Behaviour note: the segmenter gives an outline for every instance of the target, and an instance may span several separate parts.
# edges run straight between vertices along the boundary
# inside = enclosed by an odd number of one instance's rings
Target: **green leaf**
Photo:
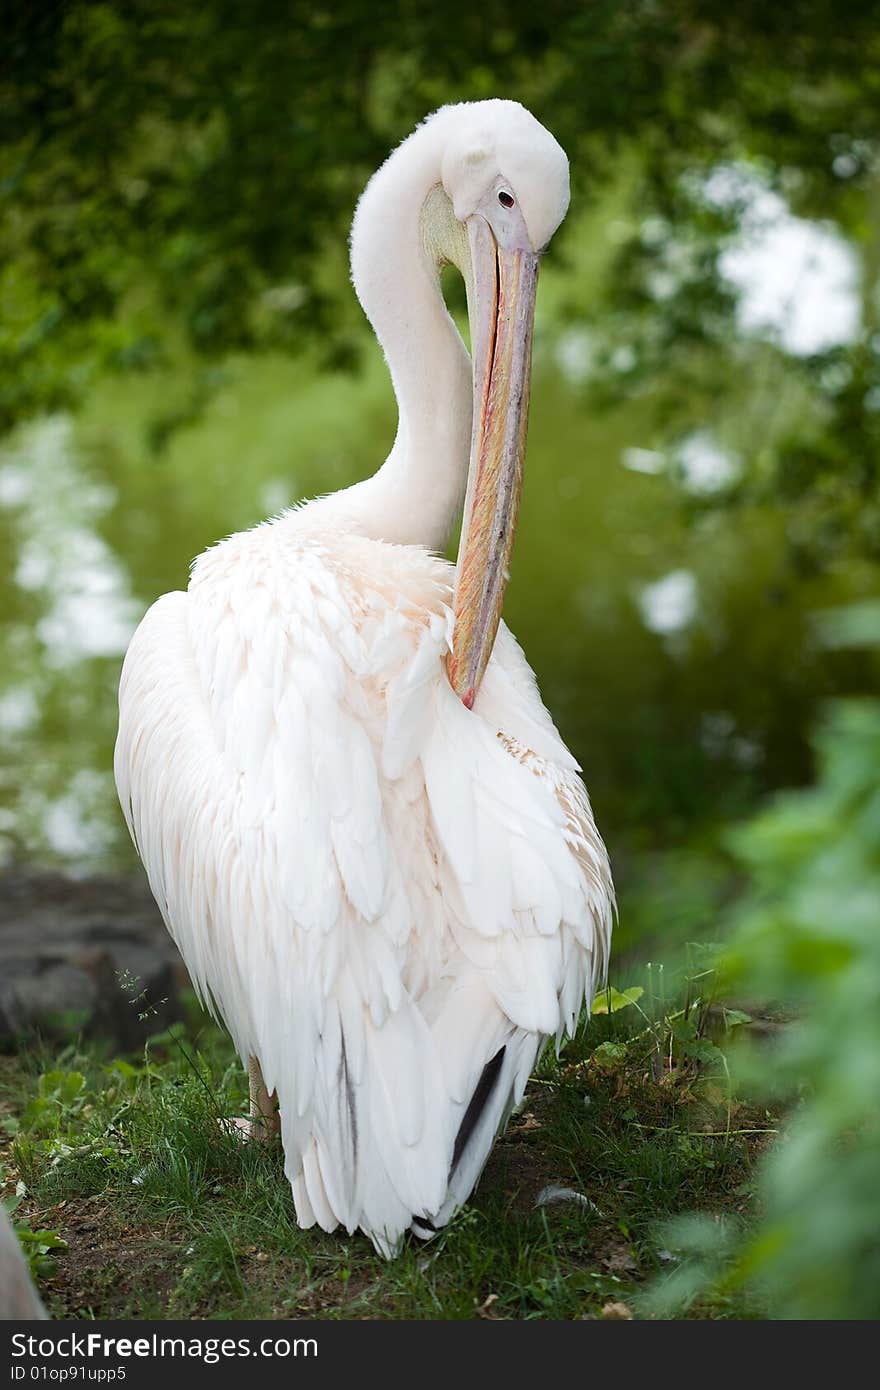
[[[638,985],[620,992],[611,986],[595,998],[591,1011],[591,1015],[606,1015],[610,1013],[615,1013],[637,1002],[644,995],[644,989]]]
[[[37,1243],[40,1253],[44,1254],[53,1249],[66,1251],[68,1247],[67,1242],[55,1232],[47,1229],[41,1229],[32,1233],[33,1240]]]
[[[740,1010],[732,1009],[724,1007],[723,1012],[723,1016],[725,1027],[729,1030],[742,1025],[750,1024],[752,1021],[752,1016],[747,1013]]]
[[[78,1071],[68,1071],[54,1070],[43,1074],[39,1080],[39,1092],[42,1097],[54,1100],[65,1106],[71,1105],[80,1098],[86,1087],[86,1077]]]
[[[591,1060],[602,1068],[613,1070],[626,1060],[627,1050],[625,1044],[609,1041],[605,1041],[595,1048],[592,1054]]]

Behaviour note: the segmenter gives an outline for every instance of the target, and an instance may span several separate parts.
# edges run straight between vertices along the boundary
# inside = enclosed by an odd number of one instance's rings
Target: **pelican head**
[[[452,686],[467,707],[472,708],[499,625],[518,511],[527,431],[532,336],[539,257],[568,210],[568,159],[556,140],[525,108],[513,101],[491,100],[443,107],[429,117],[395,150],[371,180],[357,208],[350,243],[354,287],[386,353],[402,417],[394,449],[380,475],[400,490],[402,457],[408,469],[427,469],[431,454],[453,460],[451,469],[438,467],[437,486],[443,489],[442,520],[429,534],[445,536],[461,492],[469,447],[466,495],[455,582],[453,647],[447,665]],[[438,325],[439,269],[450,262],[459,268],[467,288],[472,376],[468,386],[466,355],[448,314]],[[391,516],[407,506],[399,490],[396,498],[383,494],[386,515],[378,534],[390,539]],[[431,311],[425,311],[426,270],[435,283]]]
[[[567,212],[569,200],[568,158],[551,134],[521,105],[507,101],[490,101],[442,109],[434,119],[449,122],[441,166],[442,186],[457,224],[466,231],[466,247],[446,230],[448,258],[458,263],[467,284],[473,371],[473,422],[466,498],[456,572],[454,636],[448,667],[451,686],[470,709],[490,656],[501,615],[521,492],[528,419],[532,339],[539,257]]]

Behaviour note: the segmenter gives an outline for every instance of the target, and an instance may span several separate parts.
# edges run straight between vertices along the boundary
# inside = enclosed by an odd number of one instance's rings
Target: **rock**
[[[179,986],[187,980],[185,970],[144,882],[126,879],[71,880],[58,875],[16,871],[7,872],[0,884],[0,1046],[34,1033],[56,1040],[80,1034],[109,1039],[119,1050],[139,1049],[148,1036],[161,1032],[181,1016]]]
[[[31,1280],[28,1268],[17,1237],[4,1210],[0,1206],[0,1320],[22,1320],[45,1319],[47,1314]]]

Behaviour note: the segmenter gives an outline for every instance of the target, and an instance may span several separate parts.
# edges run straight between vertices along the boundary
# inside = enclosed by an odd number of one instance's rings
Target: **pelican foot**
[[[268,1117],[261,1114],[255,1117],[226,1117],[219,1120],[219,1124],[224,1133],[228,1134],[244,1143],[253,1140],[266,1143],[279,1136],[279,1127],[276,1114]]]

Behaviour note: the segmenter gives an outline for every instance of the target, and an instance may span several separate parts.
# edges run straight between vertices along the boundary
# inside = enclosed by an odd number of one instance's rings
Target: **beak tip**
[[[463,705],[469,710],[473,708],[476,692],[475,687],[471,686],[461,697]]]

